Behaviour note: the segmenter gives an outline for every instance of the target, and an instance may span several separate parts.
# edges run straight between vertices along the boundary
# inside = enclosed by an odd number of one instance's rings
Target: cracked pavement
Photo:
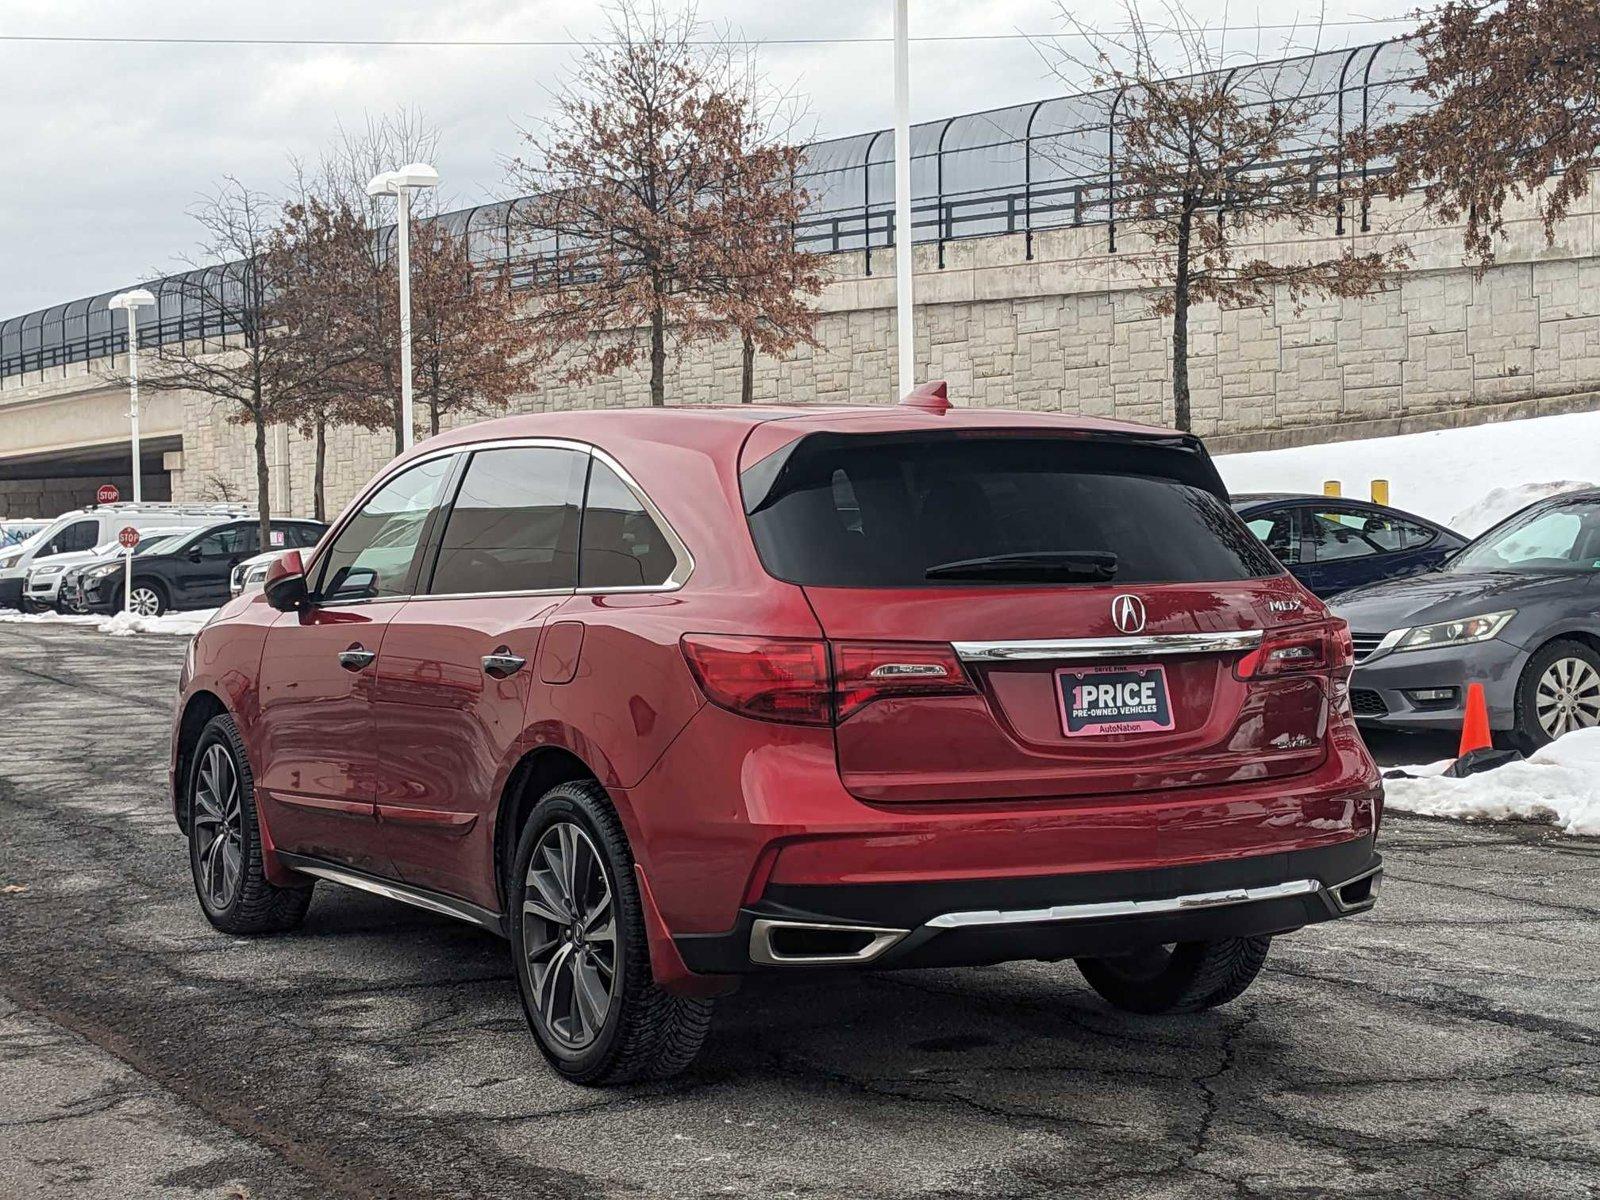
[[[548,1073],[525,1032],[504,943],[462,924],[323,883],[302,932],[278,939],[240,940],[215,933],[200,915],[164,788],[170,703],[184,643],[178,638],[107,639],[80,628],[0,625],[0,1197],[219,1198],[681,1196],[843,1197],[1600,1196],[1600,844],[1533,826],[1469,826],[1390,816],[1380,838],[1389,873],[1377,911],[1277,940],[1262,978],[1239,1002],[1200,1016],[1148,1019],[1110,1012],[1065,963],[780,983],[760,980],[722,1003],[707,1051],[692,1073],[672,1083],[604,1093],[571,1087]]]

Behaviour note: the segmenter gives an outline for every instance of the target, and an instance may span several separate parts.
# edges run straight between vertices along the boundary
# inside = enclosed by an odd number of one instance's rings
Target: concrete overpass
[[[131,497],[131,470],[127,391],[109,377],[126,362],[120,357],[76,364],[0,382],[0,517],[49,516],[93,501],[97,486],[110,481]],[[184,406],[182,396],[170,393],[144,393],[141,405],[141,459],[144,499],[161,500],[172,498],[172,469],[182,462]]]

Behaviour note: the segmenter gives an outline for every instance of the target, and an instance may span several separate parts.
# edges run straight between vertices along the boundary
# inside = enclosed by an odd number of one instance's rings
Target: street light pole
[[[413,380],[412,364],[410,251],[409,243],[410,193],[413,188],[435,188],[440,180],[437,171],[427,163],[412,163],[397,170],[376,175],[367,185],[368,196],[395,195],[398,202],[397,226],[400,324],[401,394],[401,451],[409,449],[414,443]]]
[[[898,376],[898,393],[903,396],[915,387],[915,333],[913,321],[912,222],[911,206],[909,97],[908,0],[895,0],[894,39],[894,116],[895,216]]]
[[[157,301],[147,289],[140,288],[116,294],[108,303],[108,309],[126,311],[128,333],[131,455],[132,500],[136,503],[142,502],[142,478],[138,370],[139,362],[137,324],[137,309],[141,307],[153,307]]]

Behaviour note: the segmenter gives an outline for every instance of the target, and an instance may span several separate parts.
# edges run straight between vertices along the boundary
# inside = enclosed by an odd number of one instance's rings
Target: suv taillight
[[[1347,682],[1353,669],[1353,646],[1347,622],[1334,618],[1314,625],[1300,626],[1267,634],[1260,646],[1243,656],[1236,665],[1235,672],[1242,679],[1309,673],[1329,674],[1337,685]]]
[[[686,659],[706,699],[725,709],[758,719],[808,725],[827,725],[841,722],[873,701],[890,698],[970,694],[974,689],[952,647],[946,643],[879,643],[697,634],[680,639]]]

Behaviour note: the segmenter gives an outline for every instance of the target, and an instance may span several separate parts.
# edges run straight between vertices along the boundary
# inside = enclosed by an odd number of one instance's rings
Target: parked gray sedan
[[[1527,750],[1577,728],[1600,725],[1600,490],[1566,494],[1529,506],[1486,532],[1433,572],[1350,591],[1330,606],[1350,623],[1357,656],[1351,698],[1358,721],[1400,729],[1460,729],[1468,684],[1480,681],[1484,685],[1492,729],[1510,743]]]

